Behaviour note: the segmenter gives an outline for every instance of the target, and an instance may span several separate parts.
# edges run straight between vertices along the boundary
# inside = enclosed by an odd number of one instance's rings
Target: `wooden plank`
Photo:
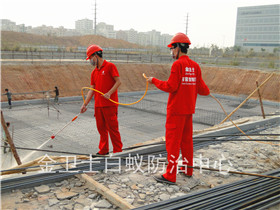
[[[2,126],[8,141],[8,143],[10,146],[12,152],[18,165],[21,165],[22,164],[17,152],[15,148],[15,146],[9,132],[5,122],[2,110],[1,111],[1,124]]]
[[[42,170],[41,168],[27,169],[22,169],[24,168],[36,166],[40,165],[39,161],[44,158],[44,156],[40,156],[42,157],[39,157],[34,160],[30,161],[26,163],[21,164],[20,166],[16,166],[11,168],[5,169],[5,171],[1,172],[1,175],[7,175],[16,173],[20,173],[24,171],[28,172],[31,171],[37,171]],[[66,161],[65,158],[66,157],[56,156],[49,156],[47,157],[57,162],[62,162],[62,163]],[[77,159],[81,159],[85,160],[89,159],[88,156],[83,155],[79,155],[78,154]]]
[[[220,122],[220,126],[222,124],[228,119],[242,106],[250,99],[252,95],[256,92],[265,84],[272,78],[273,75],[274,77],[274,73],[271,73],[269,77],[259,86],[246,98],[243,102],[228,115],[224,120]]]
[[[89,185],[93,187],[95,191],[102,195],[112,203],[117,206],[124,210],[128,209],[132,209],[135,208],[134,206],[130,204],[122,198],[100,183],[96,181],[90,176],[86,174],[77,174],[79,175],[74,175],[80,179],[82,179],[86,180]],[[72,168],[76,168],[70,165],[67,167]]]
[[[97,192],[107,198],[110,202],[119,207],[122,209],[131,209],[135,208],[134,206],[130,204],[122,198],[103,185],[100,183],[94,180],[93,178],[86,174],[80,174],[76,176],[79,176],[88,182],[96,191]]]
[[[261,94],[259,88],[258,90],[258,94],[261,108],[263,119],[265,119],[265,115],[263,106]],[[259,87],[258,82],[259,81],[256,81],[257,89]]]

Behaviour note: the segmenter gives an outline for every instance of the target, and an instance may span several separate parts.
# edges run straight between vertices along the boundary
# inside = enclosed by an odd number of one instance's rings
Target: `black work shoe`
[[[152,177],[158,182],[164,183],[172,185],[175,185],[177,183],[173,182],[172,182],[164,178],[163,175],[157,175]]]
[[[97,151],[96,155],[102,155],[102,156],[110,154],[109,153],[109,152],[105,154],[101,154],[98,152]]]
[[[109,152],[105,154],[101,154],[98,152],[95,154],[91,154],[92,159],[93,158],[100,157],[108,157],[107,154],[108,156]]]

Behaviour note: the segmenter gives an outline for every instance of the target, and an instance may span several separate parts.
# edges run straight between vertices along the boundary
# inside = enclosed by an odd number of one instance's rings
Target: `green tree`
[[[241,46],[234,46],[233,49],[235,52],[240,52],[241,50]]]
[[[273,53],[278,53],[279,52],[279,48],[274,48],[273,51]]]

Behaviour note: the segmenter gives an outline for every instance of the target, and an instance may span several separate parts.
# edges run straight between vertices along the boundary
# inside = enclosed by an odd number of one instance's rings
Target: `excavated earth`
[[[143,164],[139,170],[128,170],[122,167],[122,173],[112,171],[98,174],[87,174],[136,207],[149,204],[181,196],[189,193],[207,189],[242,179],[247,177],[240,175],[231,175],[217,172],[203,171],[196,170],[192,178],[187,178],[182,175],[178,175],[177,185],[171,186],[164,184],[156,183],[152,177],[154,172],[149,172],[147,165]],[[60,97],[73,96],[80,96],[81,88],[89,86],[92,68],[89,64],[73,65],[1,65],[1,94],[7,87],[13,94],[13,100],[40,99],[46,96],[41,93],[33,93],[43,91],[54,90],[54,86],[58,86],[60,91]],[[61,182],[24,189],[19,189],[1,195],[2,201],[1,209],[119,209],[102,196],[98,194],[82,180],[77,178],[72,178]],[[262,173],[279,167],[279,147],[272,144],[261,144],[257,142],[248,142],[229,142],[210,146],[196,151],[194,155],[197,159],[201,156],[209,158],[211,166],[221,159],[226,159],[226,164],[230,162],[230,170],[252,173]],[[256,89],[256,81],[260,84],[268,78],[271,72],[255,70],[248,70],[233,68],[202,66],[202,74],[205,81],[212,93],[237,96],[247,96]],[[119,92],[144,91],[146,82],[141,73],[164,80],[169,77],[171,65],[151,64],[116,64],[120,74],[122,84],[119,88]],[[264,100],[280,102],[279,86],[280,74],[276,71],[274,76],[262,87],[260,91]],[[279,126],[264,132],[279,134]],[[156,89],[153,85],[149,85],[149,90]],[[6,101],[7,97],[3,95],[0,100]],[[252,98],[258,98],[257,92]],[[272,210],[280,208],[276,206]],[[154,173],[161,173],[160,170]]]
[[[80,96],[82,87],[88,87],[90,84],[90,76],[92,68],[89,64],[49,65],[1,65],[1,95],[7,87],[14,94],[12,100],[38,99],[46,96],[41,93],[33,93],[36,92],[54,90],[54,86],[58,86],[60,93],[60,97],[71,96]],[[202,66],[202,75],[211,92],[221,94],[237,96],[247,96],[256,89],[256,80],[260,85],[271,73],[266,71],[242,69],[227,67]],[[119,89],[120,92],[141,91],[145,91],[145,80],[142,76],[142,73],[166,81],[170,73],[171,64],[129,64],[117,63],[116,65],[119,71],[122,83]],[[275,72],[275,74],[261,89],[261,93],[264,100],[276,101],[280,102],[280,91],[279,87],[280,76],[279,72]],[[0,101],[6,101],[7,97],[3,94]],[[157,89],[153,85],[149,85],[149,90]],[[252,98],[258,98],[257,92]],[[30,93],[28,94],[17,94],[19,93]],[[50,95],[53,97],[54,92]]]

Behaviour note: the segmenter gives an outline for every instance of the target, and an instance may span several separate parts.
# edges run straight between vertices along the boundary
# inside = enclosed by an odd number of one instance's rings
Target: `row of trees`
[[[268,52],[263,48],[262,47],[261,52],[255,52],[253,48],[249,49],[246,49],[239,46],[228,47],[224,48],[220,48],[216,45],[211,45],[211,47],[209,48],[201,47],[203,48],[196,48],[190,49],[190,54],[197,55],[205,55],[211,57],[273,57],[278,58],[279,56],[280,48],[274,48],[273,53]]]
[[[220,48],[216,45],[212,44],[211,47],[204,47],[196,48],[198,47],[191,48],[189,49],[189,53],[187,54],[193,55],[197,55],[211,57],[274,57],[278,58],[279,56],[280,48],[274,48],[273,53],[268,52],[263,48],[262,47],[261,52],[255,52],[252,48],[250,49],[246,49],[239,46],[228,47],[224,48]],[[9,46],[2,46],[2,51],[10,51],[33,52],[43,51],[64,52],[79,52],[78,48],[74,47],[58,47],[60,46],[49,48],[43,48],[39,46],[26,46],[22,47],[22,46],[18,44],[19,45]],[[155,47],[154,47],[145,52],[141,51],[142,52],[136,50],[135,48],[132,52],[139,54],[141,53],[150,54],[165,54],[169,53],[169,50],[165,48],[166,49]],[[118,51],[114,53],[122,53]]]

